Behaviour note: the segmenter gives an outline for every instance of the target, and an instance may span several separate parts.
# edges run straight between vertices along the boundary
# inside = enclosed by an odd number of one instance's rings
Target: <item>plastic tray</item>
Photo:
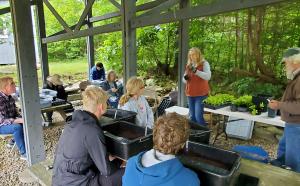
[[[146,136],[145,135],[145,129],[142,127],[127,122],[119,121],[102,127],[106,139],[107,149],[111,154],[120,158],[126,160],[142,151],[150,150],[153,146],[152,134],[152,130],[148,129]]]
[[[241,158],[238,153],[221,149],[206,145],[193,142],[187,142],[185,149],[179,154],[177,156],[180,160],[186,167],[190,168],[196,172],[198,176],[201,181],[201,186],[227,186],[234,182],[235,176],[240,165],[240,160]]]

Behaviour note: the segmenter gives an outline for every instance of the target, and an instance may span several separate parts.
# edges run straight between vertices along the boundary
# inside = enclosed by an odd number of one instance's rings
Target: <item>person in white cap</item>
[[[289,167],[298,172],[300,172],[300,158],[299,154],[300,152],[300,48],[289,48],[284,53],[282,62],[284,63],[287,77],[290,81],[288,83],[285,91],[282,97],[281,101],[271,100],[268,106],[272,109],[280,109],[281,119],[286,122],[285,126],[284,133],[279,143],[277,155],[277,159],[283,160],[283,164]]]

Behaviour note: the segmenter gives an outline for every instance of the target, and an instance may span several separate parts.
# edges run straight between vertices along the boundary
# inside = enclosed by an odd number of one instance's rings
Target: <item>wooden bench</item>
[[[298,173],[280,168],[271,165],[265,164],[259,162],[243,159],[242,159],[240,167],[236,175],[242,174],[241,173],[259,178],[259,186],[274,186],[278,185],[279,186],[283,185],[292,186],[300,186],[300,173]],[[46,186],[51,186],[52,180],[51,182],[52,176],[52,169],[48,169],[48,165],[53,166],[53,160],[46,160],[46,161],[39,163],[28,168],[30,173],[41,185]]]

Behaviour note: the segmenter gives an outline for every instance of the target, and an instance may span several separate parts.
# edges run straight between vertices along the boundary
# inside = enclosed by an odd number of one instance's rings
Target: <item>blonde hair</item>
[[[190,131],[190,127],[187,118],[184,117],[176,113],[170,113],[163,116],[159,117],[154,126],[153,133],[153,137],[154,149],[157,150],[162,153],[167,154],[172,154],[174,155],[178,153],[178,151],[182,149],[189,136]]]
[[[82,94],[83,105],[83,109],[85,110],[92,111],[92,112],[96,111],[98,105],[101,104],[106,105],[107,99],[108,101],[108,96],[105,91],[98,87],[93,85],[89,85]]]
[[[115,74],[114,75],[116,79],[116,72],[114,70],[110,70],[107,75],[107,79],[109,82],[113,80],[110,79],[111,74]]]
[[[204,58],[202,54],[200,49],[196,47],[193,47],[189,50],[188,55],[188,63],[189,65],[192,61],[191,60],[191,56],[193,53],[196,54],[196,62],[197,66],[203,64]]]
[[[0,79],[0,90],[4,90],[6,87],[8,85],[13,82],[13,78],[8,76],[6,76],[1,78]]]
[[[119,103],[122,107],[133,95],[136,95],[140,89],[144,87],[144,83],[142,79],[137,77],[132,77],[127,81],[126,86],[126,91],[127,91],[120,99]]]

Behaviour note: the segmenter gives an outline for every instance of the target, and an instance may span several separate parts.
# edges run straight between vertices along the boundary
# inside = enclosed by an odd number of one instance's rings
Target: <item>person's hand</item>
[[[118,89],[114,88],[111,88],[111,91],[115,93],[115,91],[116,93]]]
[[[24,122],[23,118],[17,118],[12,122],[14,123],[23,124]]]
[[[194,73],[198,70],[196,68],[192,63],[188,65],[189,70],[190,70]]]
[[[120,168],[125,168],[127,163],[126,161],[122,161],[122,165],[121,163]]]
[[[268,105],[268,107],[275,110],[279,109],[279,101],[275,100],[271,100]]]
[[[116,159],[116,157],[111,155],[109,155],[109,161],[114,161],[112,160]]]

